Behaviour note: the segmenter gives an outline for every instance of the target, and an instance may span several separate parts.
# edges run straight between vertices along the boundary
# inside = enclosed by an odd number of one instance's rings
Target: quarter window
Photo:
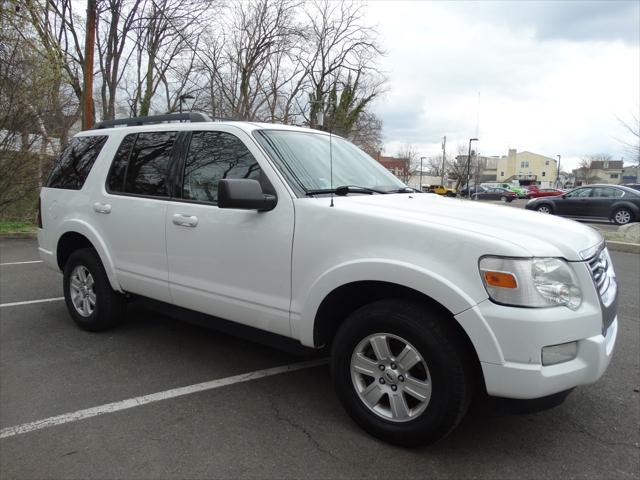
[[[195,131],[192,135],[184,168],[182,196],[186,199],[204,202],[216,203],[218,196],[218,180],[223,179],[261,179],[261,171],[257,162],[242,141],[233,135],[225,132],[201,131]]]
[[[47,181],[46,186],[50,188],[56,188],[78,190],[82,188],[89,173],[108,137],[106,136],[84,136],[73,138],[66,149],[62,153],[57,161],[54,165]]]

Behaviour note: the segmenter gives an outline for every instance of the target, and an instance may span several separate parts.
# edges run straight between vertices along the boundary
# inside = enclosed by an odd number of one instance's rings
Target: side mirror
[[[221,179],[218,183],[218,208],[240,209],[264,211],[272,210],[277,205],[277,196],[264,193],[262,187],[258,181],[251,179]]]

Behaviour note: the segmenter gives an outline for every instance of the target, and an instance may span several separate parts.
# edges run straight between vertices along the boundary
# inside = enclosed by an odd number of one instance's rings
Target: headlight
[[[573,310],[577,309],[582,301],[582,295],[575,275],[572,269],[566,261],[555,258],[539,258],[519,259],[496,257],[482,257],[479,264],[480,273],[485,287],[490,298],[497,303],[515,306],[530,307],[545,307],[563,305]]]

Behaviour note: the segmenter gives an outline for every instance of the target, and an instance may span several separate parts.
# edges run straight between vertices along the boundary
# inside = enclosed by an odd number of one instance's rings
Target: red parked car
[[[567,193],[563,190],[552,188],[543,188],[541,189],[536,186],[527,187],[530,194],[530,198],[535,198],[553,196],[558,196]]]

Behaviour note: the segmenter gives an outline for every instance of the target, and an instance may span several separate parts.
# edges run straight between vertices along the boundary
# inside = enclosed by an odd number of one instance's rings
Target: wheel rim
[[[502,202],[506,202],[507,200],[508,199],[504,196],[502,196],[501,199]]]
[[[394,422],[405,422],[415,419],[424,412],[430,401],[432,389],[431,375],[424,359],[413,345],[399,336],[387,333],[376,333],[368,336],[358,343],[352,354],[350,368],[353,385],[362,403],[372,412],[383,419]]]
[[[88,317],[94,312],[96,305],[96,296],[94,288],[94,280],[89,270],[83,265],[76,266],[71,274],[69,287],[71,300],[77,313],[84,317]]]
[[[550,211],[549,208],[545,206],[542,206],[537,209],[538,211],[538,212],[547,214],[551,212]]]
[[[625,224],[629,222],[631,218],[630,212],[623,210],[616,212],[615,217],[614,217],[617,223],[621,224]]]

